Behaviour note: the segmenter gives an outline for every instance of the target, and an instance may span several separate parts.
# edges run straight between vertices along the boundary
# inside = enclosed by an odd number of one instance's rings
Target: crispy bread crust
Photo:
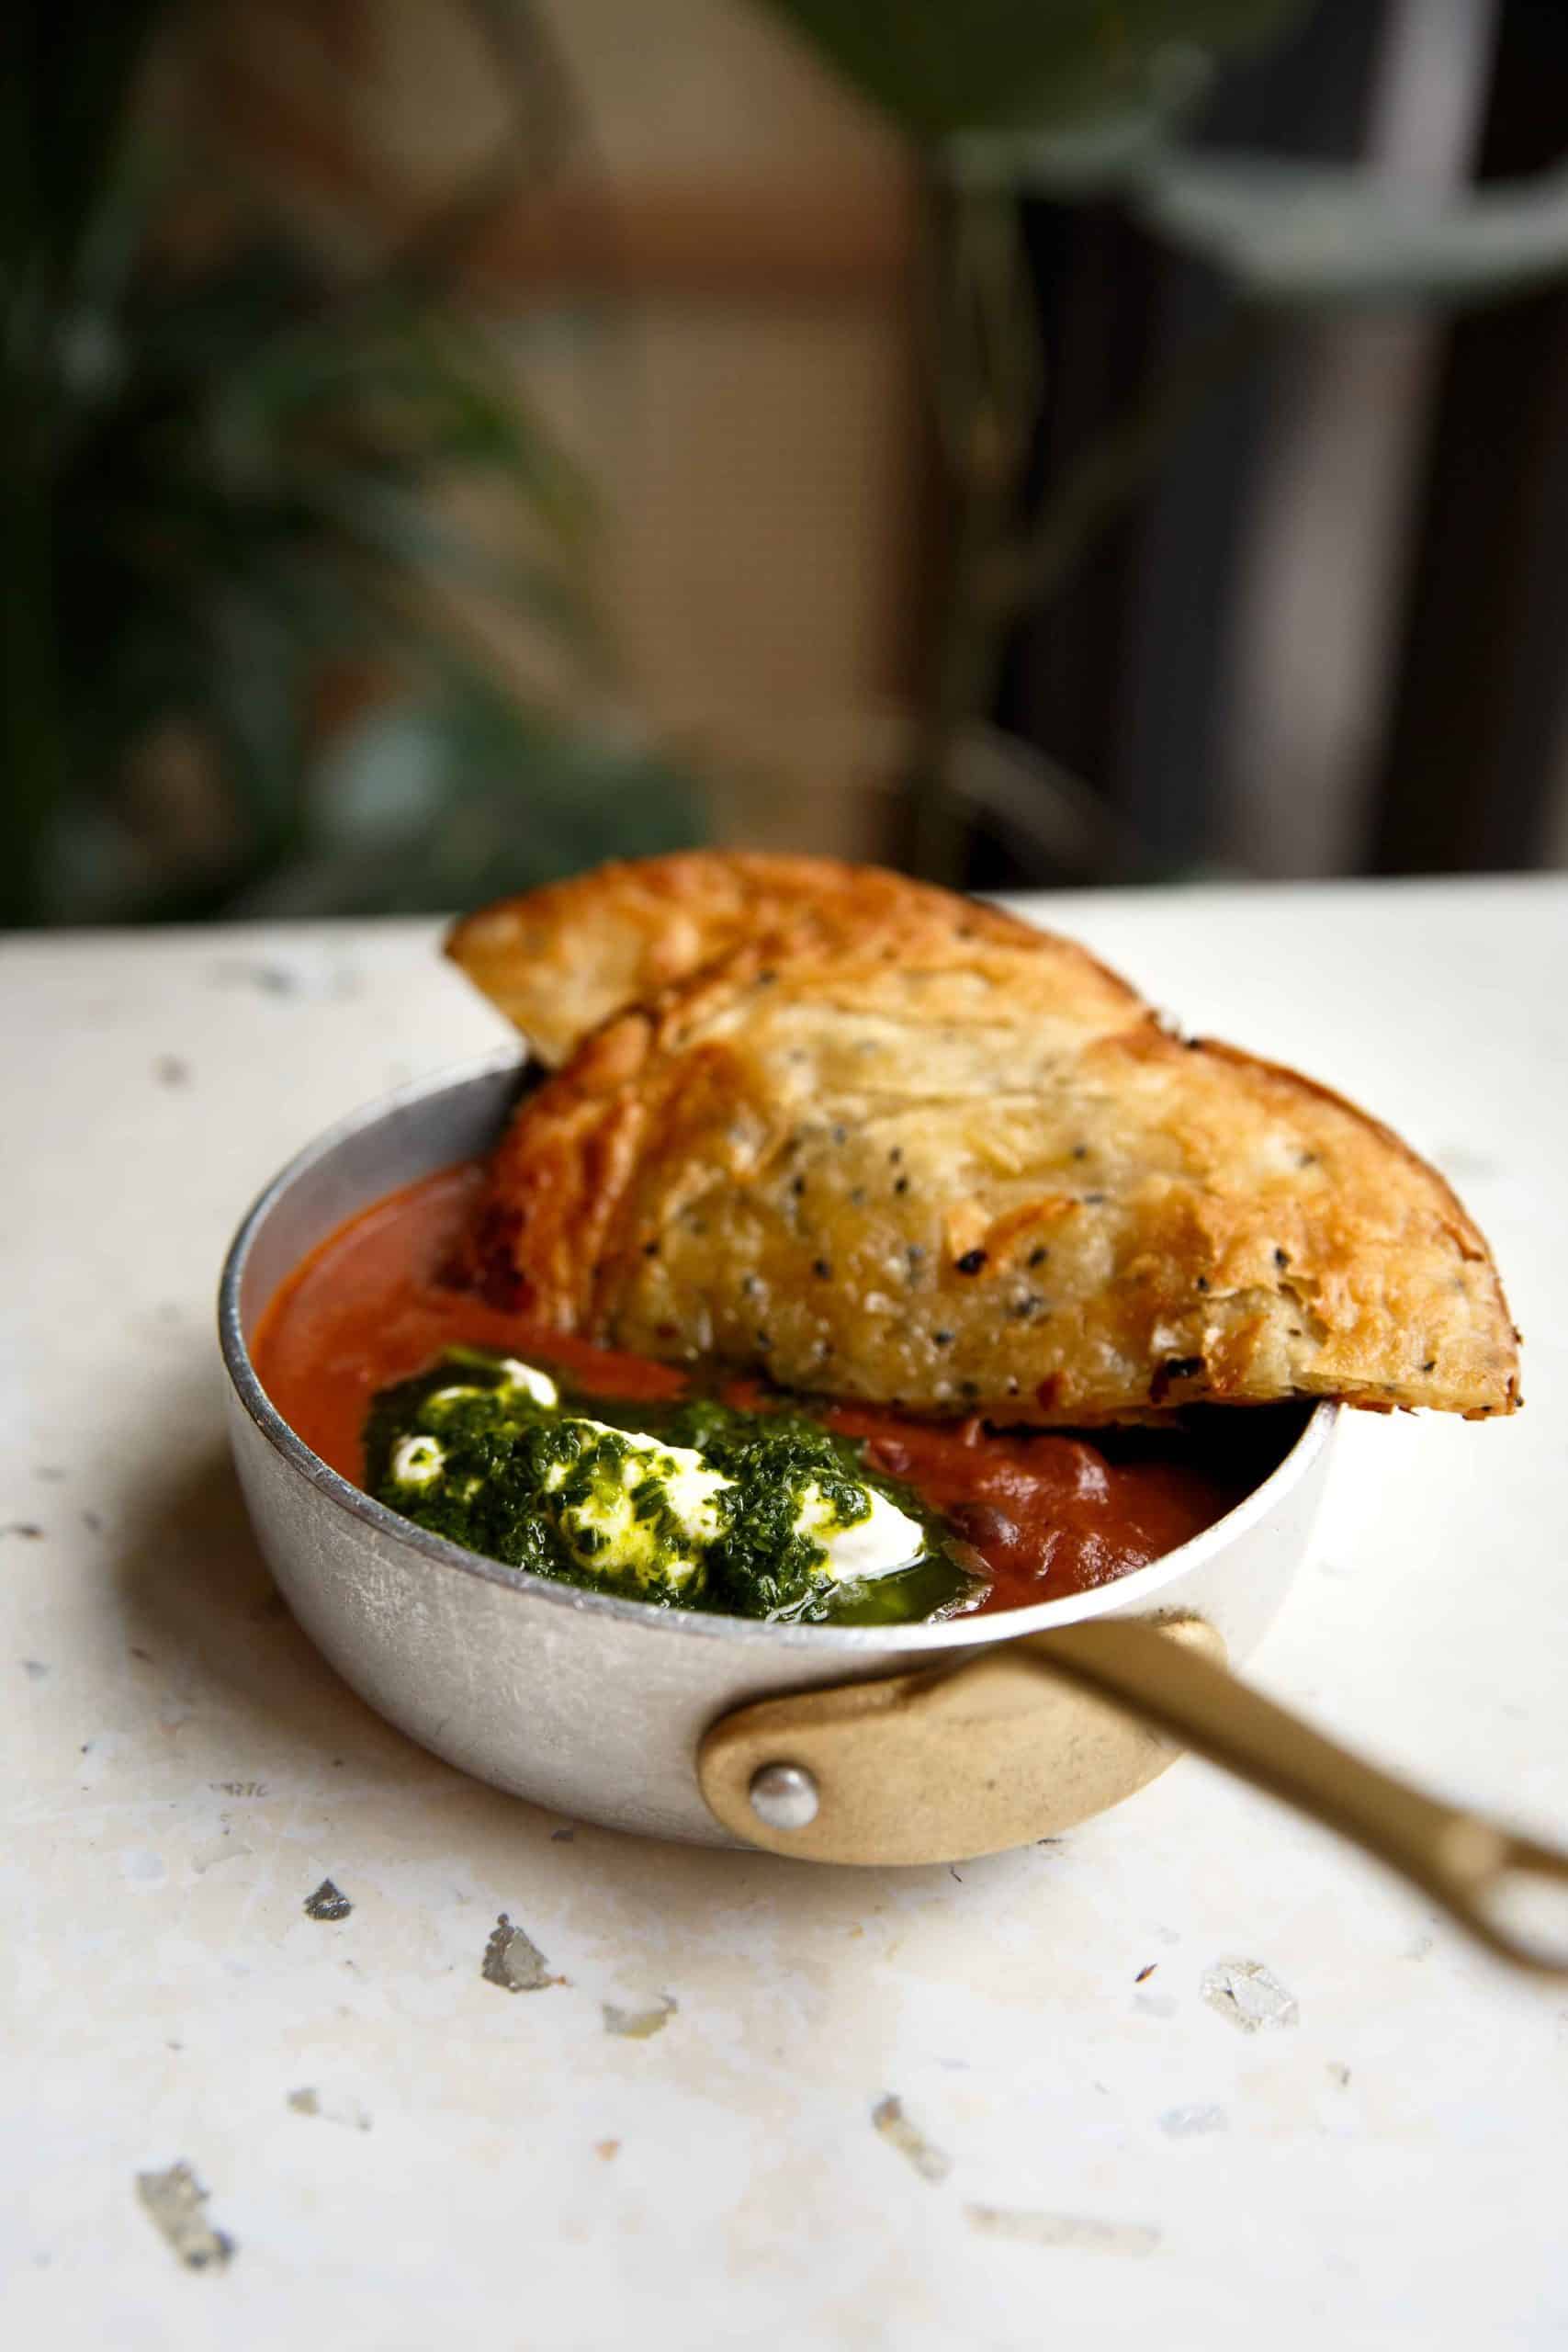
[[[527,1038],[536,1057],[552,1069],[560,1066],[581,1037],[615,1012],[640,1002],[748,940],[810,914],[880,922],[959,918],[986,938],[1028,937],[1029,927],[1000,912],[889,872],[815,856],[721,852],[694,852],[607,865],[585,875],[491,905],[457,922],[444,950]]]
[[[1184,1403],[1332,1396],[1375,1408],[1427,1406],[1487,1418],[1518,1403],[1516,1337],[1487,1245],[1442,1180],[1386,1129],[1312,1081],[1228,1047],[1172,1037],[1137,995],[1069,942],[1019,927],[977,926],[964,902],[926,893],[817,906],[807,920],[738,947],[600,1027],[521,1110],[497,1153],[478,1245],[486,1277],[542,1321],[669,1360],[710,1358],[766,1372],[786,1388],[1046,1425],[1145,1419]]]

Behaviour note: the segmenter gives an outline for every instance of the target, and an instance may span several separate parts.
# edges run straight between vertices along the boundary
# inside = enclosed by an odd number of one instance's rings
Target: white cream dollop
[[[547,1374],[516,1358],[502,1358],[501,1368],[506,1386],[525,1393],[536,1404],[546,1409],[555,1409],[560,1401],[558,1385]]]
[[[445,1451],[435,1439],[425,1433],[417,1432],[400,1438],[392,1450],[389,1462],[390,1476],[399,1485],[417,1488],[432,1484],[442,1476],[446,1462]]]
[[[560,1397],[556,1382],[546,1373],[515,1358],[503,1358],[498,1366],[502,1376],[497,1384],[482,1385],[470,1383],[450,1384],[431,1393],[425,1401],[428,1409],[494,1392],[520,1392],[547,1411],[557,1408]]]
[[[814,1479],[802,1487],[795,1523],[796,1532],[821,1546],[827,1555],[816,1572],[836,1583],[874,1579],[909,1566],[924,1551],[924,1536],[918,1523],[874,1487],[864,1488],[871,1507],[867,1517],[846,1524],[839,1520],[830,1502]]]
[[[696,1450],[666,1443],[648,1434],[614,1428],[585,1417],[573,1416],[561,1422],[562,1429],[585,1432],[585,1444],[608,1437],[624,1448],[613,1487],[600,1479],[584,1500],[560,1508],[556,1521],[562,1541],[589,1574],[603,1566],[646,1578],[657,1574],[680,1589],[702,1571],[704,1549],[717,1538],[723,1522],[715,1498],[733,1483],[710,1467]],[[656,1484],[691,1549],[672,1552],[637,1513],[637,1498],[649,1482]],[[571,1475],[571,1464],[554,1464],[544,1479],[546,1492],[556,1493]]]

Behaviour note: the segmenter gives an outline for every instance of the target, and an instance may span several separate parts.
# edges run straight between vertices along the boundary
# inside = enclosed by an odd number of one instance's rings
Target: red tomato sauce
[[[812,1415],[840,1432],[866,1440],[865,1466],[908,1484],[982,1555],[994,1581],[982,1608],[997,1611],[1091,1589],[1149,1564],[1223,1517],[1256,1484],[1280,1451],[1238,1430],[1097,1431],[1093,1435],[993,1430],[977,1415],[959,1422],[926,1423],[881,1408],[810,1403]],[[251,1351],[261,1382],[282,1417],[317,1454],[354,1483],[363,1480],[362,1430],[375,1393],[425,1368],[450,1344],[479,1345],[548,1365],[591,1395],[633,1400],[675,1398],[688,1385],[682,1370],[540,1329],[453,1283],[449,1269],[484,1178],[479,1165],[461,1165],[431,1176],[367,1208],[321,1243],[286,1281],[265,1312]],[[775,1394],[760,1382],[730,1379],[721,1391],[728,1403],[764,1408]]]

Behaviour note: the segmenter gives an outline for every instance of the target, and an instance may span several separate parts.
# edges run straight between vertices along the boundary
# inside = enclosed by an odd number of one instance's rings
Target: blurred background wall
[[[484,222],[466,253],[463,300],[497,337],[525,399],[580,464],[601,506],[600,586],[628,694],[651,727],[704,780],[706,822],[720,837],[872,853],[887,845],[888,714],[908,705],[916,664],[922,466],[911,313],[916,232],[913,172],[897,137],[775,17],[728,0],[552,0],[536,19],[555,77],[547,98],[561,152],[543,187],[527,181]],[[464,6],[311,0],[282,9],[304,48],[329,38],[340,79],[328,104],[301,107],[294,77],[267,73],[281,12],[272,0],[245,12],[225,78],[232,121],[283,189],[311,190],[326,234],[375,246],[436,207],[510,130],[491,51]],[[526,675],[547,652],[505,608],[491,616],[498,642]]]
[[[1568,182],[1559,163],[1568,87],[1568,13],[1547,0],[1173,0],[1159,8],[901,0],[241,0],[28,4],[6,89],[4,769],[14,856],[0,889],[15,923],[445,906],[525,885],[600,857],[709,839],[880,857],[980,887],[1568,865]]]

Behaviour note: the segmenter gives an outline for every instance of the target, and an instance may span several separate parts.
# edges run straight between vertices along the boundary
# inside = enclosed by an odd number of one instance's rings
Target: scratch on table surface
[[[551,1974],[543,1954],[521,1928],[514,1926],[504,1912],[501,1914],[486,1945],[480,1973],[483,1980],[513,1994],[545,1989],[559,1981]]]
[[[225,1862],[248,1857],[255,1850],[243,1840],[233,1838],[230,1830],[225,1826],[218,1837],[200,1848],[193,1849],[189,1857],[190,1869],[198,1876]]]
[[[362,978],[348,967],[299,960],[231,958],[215,963],[210,968],[210,978],[215,984],[254,988],[261,994],[278,999],[346,1000],[362,992]]]
[[[314,1920],[331,1923],[340,1921],[351,1914],[354,1906],[351,1901],[329,1877],[323,1879],[318,1887],[305,1899],[303,1906],[306,1915]]]
[[[1201,2136],[1228,2130],[1229,2120],[1225,2109],[1219,2105],[1194,2103],[1177,2106],[1166,2110],[1159,2118],[1159,2128],[1170,2138],[1184,2138]]]
[[[230,2262],[235,2250],[233,2239],[209,2223],[203,2211],[209,2193],[200,2185],[189,2165],[182,2161],[165,2169],[137,2173],[136,2190],[142,2206],[179,2261],[191,2269],[220,2267]]]
[[[1476,1183],[1487,1181],[1501,1172],[1498,1162],[1494,1157],[1479,1152],[1468,1142],[1439,1147],[1430,1155],[1446,1177],[1456,1182]]]
[[[891,2094],[885,2096],[871,2111],[874,2126],[908,2162],[922,2178],[933,2184],[943,2180],[952,2169],[952,2159],[926,2138],[906,2113],[901,2099]]]
[[[371,2115],[353,2098],[321,2093],[315,2086],[305,2086],[289,2092],[286,2101],[290,2109],[301,2115],[315,2117],[362,2132],[369,2132],[372,2122]]]
[[[970,2225],[982,2234],[1044,2248],[1066,2248],[1127,2255],[1147,2255],[1159,2245],[1161,2233],[1152,2225],[1126,2223],[1066,2214],[973,2204],[964,2208]]]
[[[674,1997],[666,1994],[659,1996],[656,2006],[627,2009],[607,2002],[602,2004],[604,2030],[612,2035],[638,2040],[647,2040],[662,2031],[670,2018],[678,2011],[678,2003]]]
[[[1201,1984],[1201,1996],[1210,2007],[1242,2031],[1254,2032],[1261,2029],[1291,2026],[1299,2020],[1298,2002],[1266,1965],[1253,1959],[1222,1959],[1205,1973]]]

